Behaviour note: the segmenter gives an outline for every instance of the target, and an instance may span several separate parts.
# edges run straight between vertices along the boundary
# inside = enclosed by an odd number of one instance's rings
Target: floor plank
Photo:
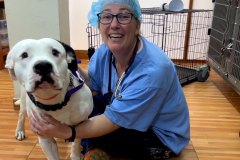
[[[189,85],[183,87],[189,106],[190,111],[191,129],[191,139],[194,147],[200,160],[232,160],[239,159],[240,155],[240,137],[239,139],[240,119],[239,111],[240,103],[240,96],[234,92],[232,88],[221,78],[215,72],[211,71],[211,75],[207,82],[202,83],[200,82],[195,82]],[[232,103],[234,99],[234,104]]]

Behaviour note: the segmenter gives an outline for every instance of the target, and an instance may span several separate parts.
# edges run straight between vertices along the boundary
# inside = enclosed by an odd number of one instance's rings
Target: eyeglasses
[[[100,22],[100,23],[105,25],[110,24],[113,20],[114,17],[116,17],[116,18],[118,22],[118,23],[122,24],[126,25],[124,24],[129,24],[131,22],[132,18],[134,15],[131,13],[121,13],[114,15],[109,13],[105,13],[103,12],[98,14],[97,13],[98,18]]]

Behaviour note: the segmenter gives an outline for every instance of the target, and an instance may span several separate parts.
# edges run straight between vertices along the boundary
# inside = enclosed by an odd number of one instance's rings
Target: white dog
[[[91,91],[82,80],[78,73],[78,69],[76,57],[73,49],[64,43],[48,38],[38,40],[30,39],[23,40],[19,42],[12,48],[8,54],[5,67],[8,68],[10,74],[13,80],[18,80],[22,87],[23,87],[21,95],[20,111],[18,123],[16,131],[16,138],[22,141],[25,137],[24,125],[25,113],[30,114],[32,110],[39,115],[42,114],[46,114],[50,115],[59,121],[68,125],[73,126],[88,118],[93,108],[93,104]],[[41,147],[46,156],[50,160],[58,160],[59,158],[56,141],[50,138],[38,136]],[[80,140],[75,139],[72,145],[71,152],[71,159],[78,160],[80,159]]]

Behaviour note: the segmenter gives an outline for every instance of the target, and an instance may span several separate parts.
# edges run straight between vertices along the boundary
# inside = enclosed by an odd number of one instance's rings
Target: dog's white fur
[[[31,39],[26,39],[19,42],[12,48],[8,54],[5,67],[8,68],[10,75],[13,80],[18,80],[22,87],[19,118],[16,130],[16,138],[22,141],[25,137],[25,133],[24,124],[26,112],[27,110],[27,114],[31,114],[31,109],[39,116],[42,114],[46,114],[50,115],[61,122],[70,125],[75,125],[87,119],[93,108],[93,103],[90,89],[89,89],[85,83],[82,88],[72,95],[66,106],[61,109],[54,111],[46,111],[39,108],[34,105],[26,93],[26,91],[32,94],[36,100],[44,104],[54,104],[61,103],[64,99],[66,93],[70,82],[70,76],[71,72],[68,68],[68,64],[73,60],[72,53],[68,54],[63,45],[59,42],[50,38],[45,38],[37,40]],[[52,138],[38,136],[41,147],[46,156],[50,160],[58,160],[59,158],[56,141]],[[53,70],[50,76],[54,83],[52,84],[45,82],[36,86],[36,82],[41,80],[41,76],[34,71],[34,66],[40,62],[46,62],[52,65]],[[80,159],[80,140],[75,139],[72,145],[71,152],[71,159],[75,160]],[[50,100],[45,100],[54,95],[58,95],[56,97]],[[79,84],[78,80],[74,78],[74,84],[77,85]]]

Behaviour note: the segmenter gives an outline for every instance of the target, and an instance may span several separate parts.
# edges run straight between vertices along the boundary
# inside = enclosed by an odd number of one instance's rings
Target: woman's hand
[[[70,137],[72,133],[71,134],[71,129],[69,126],[58,121],[52,117],[46,114],[38,115],[33,111],[31,111],[29,115],[30,125],[31,128],[33,132],[40,136],[52,138],[52,137],[66,139]]]

